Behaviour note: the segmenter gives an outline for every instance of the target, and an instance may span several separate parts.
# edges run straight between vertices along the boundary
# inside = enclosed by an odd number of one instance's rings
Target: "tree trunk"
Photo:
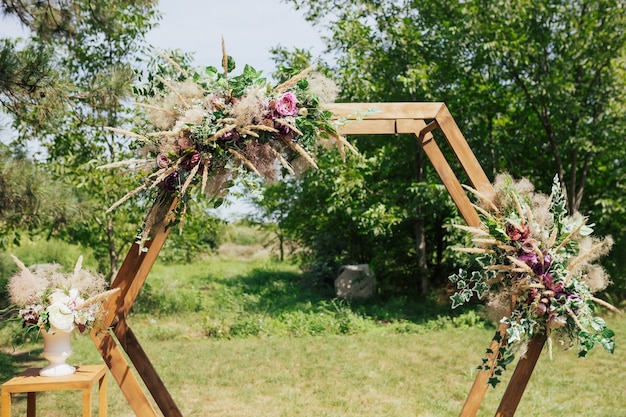
[[[110,263],[110,269],[111,277],[113,277],[117,274],[118,268],[119,259],[119,255],[115,247],[114,235],[114,226],[112,218],[109,216],[107,219],[107,224],[105,229],[105,233],[107,238],[108,244],[108,248]]]
[[[276,235],[278,235],[279,245],[279,252],[280,262],[283,262],[284,260],[284,237],[283,233],[280,232]]]
[[[416,245],[418,260],[418,271],[420,279],[420,290],[424,295],[429,291],[429,274],[426,255],[426,242],[424,228],[424,221],[421,208],[418,208],[418,217],[415,224],[415,231]]]
[[[425,295],[429,289],[430,283],[426,252],[426,239],[424,227],[424,216],[421,206],[416,206],[415,221],[415,239],[417,258],[417,265],[420,282],[420,291]],[[415,179],[417,183],[421,182],[423,178],[422,149],[416,146],[415,157]]]

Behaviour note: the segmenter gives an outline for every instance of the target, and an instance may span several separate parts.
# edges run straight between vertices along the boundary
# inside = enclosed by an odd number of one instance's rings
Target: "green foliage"
[[[601,234],[612,234],[616,241],[616,251],[623,252],[626,245],[623,223],[624,192],[623,177],[624,147],[620,144],[625,132],[625,75],[626,15],[621,1],[533,1],[521,0],[505,3],[489,1],[457,2],[423,1],[356,1],[334,0],[313,1],[291,0],[308,19],[328,30],[328,54],[336,60],[331,70],[342,89],[342,99],[346,101],[441,101],[446,103],[489,177],[505,171],[518,178],[526,177],[540,190],[549,191],[555,171],[566,193],[568,210],[593,215]],[[623,293],[623,256],[606,262]]]
[[[320,169],[307,171],[298,181],[275,185],[267,189],[257,204],[268,219],[274,222],[285,240],[295,240],[303,250],[297,253],[314,282],[332,283],[340,265],[367,263],[373,268],[384,291],[400,292],[409,291],[415,293],[419,288],[418,282],[422,274],[429,275],[438,286],[445,283],[439,279],[440,272],[450,270],[450,255],[446,249],[450,231],[444,224],[457,215],[448,194],[441,185],[417,182],[413,176],[418,161],[401,157],[407,154],[406,148],[414,150],[414,139],[406,137],[395,141],[404,147],[368,143],[376,140],[368,138],[359,143],[363,156],[348,155],[345,162],[331,152],[320,152],[317,158]],[[430,271],[420,272],[416,227],[422,227],[430,244],[426,248]]]
[[[225,243],[232,243],[240,245],[260,245],[264,244],[267,238],[267,233],[263,230],[250,224],[245,221],[239,221],[230,223],[224,226],[220,232],[220,242]]]
[[[38,165],[27,160],[14,158],[2,147],[0,151],[0,249],[7,249],[14,245],[19,245],[23,234],[25,238],[38,234],[53,235],[58,233],[68,226],[71,218],[76,219],[85,216],[88,207],[80,202],[76,193],[70,191],[67,183],[52,180],[44,165]]]
[[[206,211],[206,202],[195,202],[187,206],[188,210],[178,223],[171,225],[173,229],[170,233],[160,254],[160,259],[167,263],[175,263],[190,262],[198,259],[202,256],[213,251],[224,241],[223,237],[226,226],[222,221],[209,215]]]
[[[205,318],[205,322],[203,328],[207,336],[211,338],[224,338],[257,336],[266,337],[299,337],[336,334],[334,335],[361,333],[375,328],[374,322],[352,310],[349,305],[337,300],[320,301],[317,305],[311,305],[305,310],[284,311],[277,315],[264,313],[242,314],[229,319],[221,320]]]

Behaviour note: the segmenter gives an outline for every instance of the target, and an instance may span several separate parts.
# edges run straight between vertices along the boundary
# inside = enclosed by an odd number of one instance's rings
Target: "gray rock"
[[[337,297],[347,299],[365,299],[373,296],[376,292],[376,282],[375,277],[368,264],[360,264],[356,265],[345,265],[340,268],[338,277],[334,280],[335,293]]]

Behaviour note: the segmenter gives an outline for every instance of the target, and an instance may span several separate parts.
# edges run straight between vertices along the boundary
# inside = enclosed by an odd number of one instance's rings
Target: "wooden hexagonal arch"
[[[91,331],[91,337],[136,416],[145,417],[158,416],[126,358],[128,357],[163,415],[167,417],[183,416],[127,322],[128,315],[169,233],[169,225],[174,219],[172,213],[177,201],[173,198],[164,197],[156,201],[150,213],[156,221],[152,231],[152,239],[145,244],[147,251],[140,251],[137,244],[133,244],[110,287],[121,289],[107,300],[105,307],[107,313],[102,328]],[[398,102],[394,103],[350,103],[325,105],[337,118],[349,121],[341,129],[341,134],[414,134],[468,225],[479,226],[480,220],[457,176],[453,171],[432,134],[438,128],[461,165],[472,186],[480,192],[490,192],[492,186],[445,104],[437,103]],[[519,361],[496,413],[497,417],[513,416],[544,344],[544,339],[536,338],[531,342],[527,355]],[[477,375],[461,412],[460,417],[471,417],[476,415],[487,390],[491,371],[481,371]],[[494,365],[500,343],[493,341],[489,349],[488,363]],[[500,324],[499,332],[504,338],[506,328]]]

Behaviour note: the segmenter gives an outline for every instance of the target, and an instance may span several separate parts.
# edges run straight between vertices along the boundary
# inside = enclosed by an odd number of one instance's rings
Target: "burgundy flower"
[[[163,190],[167,191],[171,191],[175,189],[178,184],[178,177],[179,175],[177,171],[174,171],[162,181],[158,184]]]
[[[512,241],[523,241],[527,239],[530,235],[530,231],[527,225],[523,224],[517,226],[509,223],[506,227],[506,233]]]
[[[226,133],[219,138],[218,141],[225,142],[231,141],[236,142],[241,138],[240,134],[237,131],[233,130],[231,131]]]
[[[191,170],[194,167],[200,162],[201,158],[201,154],[197,151],[192,151],[182,163],[182,167],[187,170]]]
[[[283,124],[278,123],[274,123],[274,127],[278,132],[273,135],[278,136],[282,138],[289,139],[293,140],[296,136],[296,132],[294,130]]]
[[[549,273],[545,273],[541,275],[541,277],[544,285],[547,289],[552,291],[556,294],[562,293],[563,289],[563,283],[559,282],[555,284],[553,276]]]
[[[23,320],[23,326],[25,327],[29,325],[34,325],[38,324],[39,319],[39,315],[36,311],[31,308],[22,311],[21,313]]]

